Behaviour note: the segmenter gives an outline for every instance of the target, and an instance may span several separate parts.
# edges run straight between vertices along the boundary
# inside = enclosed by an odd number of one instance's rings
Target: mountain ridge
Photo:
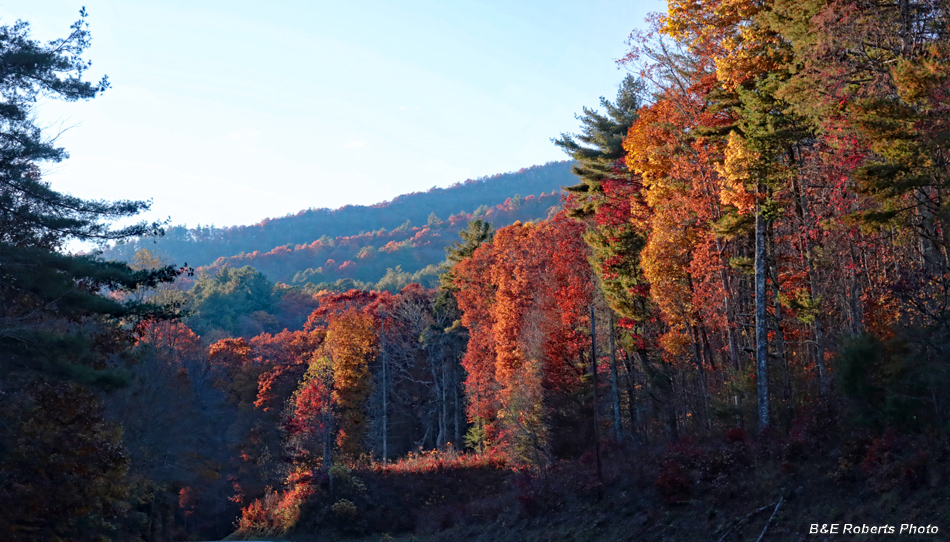
[[[312,207],[275,218],[265,218],[254,224],[217,228],[213,226],[175,226],[168,228],[164,237],[153,239],[139,239],[105,249],[103,258],[132,261],[139,250],[146,249],[172,263],[214,270],[223,266],[251,265],[265,273],[271,280],[299,284],[352,279],[377,282],[392,268],[411,274],[442,262],[445,247],[455,240],[455,229],[464,228],[468,220],[480,218],[501,227],[514,222],[546,218],[550,207],[559,206],[561,188],[577,181],[571,172],[572,160],[533,166],[516,171],[458,182],[444,188],[434,187],[425,192],[413,192],[371,205],[348,205],[334,209]],[[436,271],[431,268],[427,274],[435,277]]]

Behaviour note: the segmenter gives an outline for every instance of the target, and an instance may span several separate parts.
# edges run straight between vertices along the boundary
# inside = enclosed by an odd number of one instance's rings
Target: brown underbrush
[[[671,541],[832,540],[831,524],[839,529],[890,526],[899,534],[902,525],[938,527],[938,533],[918,535],[915,540],[941,540],[950,532],[950,491],[947,487],[950,446],[944,435],[903,434],[893,428],[874,433],[866,429],[838,427],[834,413],[824,406],[794,419],[785,430],[756,435],[739,428],[661,445],[603,444],[600,477],[592,453],[537,469],[508,463],[499,455],[476,456],[437,452],[415,456],[390,465],[371,464],[335,470],[332,488],[329,477],[316,480],[314,490],[301,507],[299,520],[284,536],[294,540],[473,540],[477,541],[646,540]],[[847,534],[849,540],[886,540],[876,533]],[[814,523],[820,532],[811,535]]]

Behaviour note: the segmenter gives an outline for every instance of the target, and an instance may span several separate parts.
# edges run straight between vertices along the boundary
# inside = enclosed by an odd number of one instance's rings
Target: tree
[[[771,423],[768,373],[769,365],[769,329],[772,325],[768,312],[769,233],[777,214],[774,193],[781,188],[794,154],[790,149],[806,135],[797,125],[795,116],[785,114],[784,104],[775,97],[776,82],[786,78],[791,67],[788,43],[765,23],[762,15],[771,9],[771,5],[743,2],[698,4],[676,1],[670,5],[669,15],[663,20],[663,32],[685,44],[692,54],[700,53],[714,62],[717,91],[730,102],[737,117],[736,125],[726,128],[742,137],[730,137],[725,169],[729,166],[729,151],[745,157],[744,179],[731,179],[733,186],[754,194],[754,262],[756,379],[758,391],[758,415],[760,431]],[[778,293],[778,284],[773,282],[773,295]]]
[[[0,27],[0,215],[0,366],[4,372],[15,370],[40,371],[87,382],[107,382],[107,374],[83,369],[104,368],[106,352],[95,353],[94,340],[118,331],[115,322],[164,313],[147,303],[127,302],[101,295],[103,291],[124,292],[169,281],[177,274],[173,267],[134,271],[124,264],[102,261],[93,256],[70,256],[61,252],[69,241],[103,242],[162,232],[160,223],[142,223],[116,229],[109,227],[113,221],[133,216],[149,208],[149,202],[85,200],[57,192],[41,179],[41,164],[60,162],[69,155],[35,123],[35,107],[40,97],[74,101],[94,98],[110,85],[105,77],[96,84],[82,79],[89,63],[81,58],[91,39],[83,10],[67,37],[44,44],[30,38],[29,24],[23,21]],[[118,350],[128,345],[113,342]]]
[[[461,261],[472,256],[476,249],[484,243],[491,241],[495,233],[492,224],[479,219],[468,221],[468,226],[466,230],[459,231],[459,236],[463,239],[462,243],[454,242],[453,246],[445,248],[447,262],[444,266],[445,271],[440,277],[442,287],[450,291],[454,291],[454,280],[453,267]]]
[[[89,65],[82,57],[91,40],[84,10],[66,37],[45,44],[31,38],[28,22],[0,26],[0,397],[0,441],[9,444],[0,449],[0,486],[5,514],[2,530],[15,539],[91,539],[111,534],[128,489],[124,479],[130,460],[120,442],[121,429],[103,422],[97,399],[82,383],[111,389],[128,381],[122,363],[143,320],[169,318],[177,312],[131,296],[138,288],[151,288],[172,281],[179,272],[172,266],[135,270],[124,264],[103,261],[94,254],[74,256],[64,252],[70,242],[77,241],[98,245],[135,236],[160,234],[161,223],[141,223],[115,228],[112,223],[149,209],[149,202],[85,200],[58,192],[42,179],[42,166],[67,159],[67,153],[35,122],[39,99],[86,100],[96,97],[109,86],[107,78],[93,83],[82,78]]]
[[[277,320],[271,315],[276,305],[274,286],[266,277],[249,265],[236,269],[225,267],[214,274],[201,273],[191,293],[193,300],[193,314],[189,319],[189,323],[197,333],[205,336],[217,330],[222,330],[230,336],[239,335],[250,337],[265,331],[276,331]]]
[[[649,308],[644,295],[645,283],[640,266],[640,253],[645,243],[645,232],[637,226],[631,210],[644,207],[639,201],[642,188],[639,174],[628,169],[624,159],[626,153],[622,144],[644,101],[645,84],[629,73],[622,82],[614,103],[601,96],[600,103],[605,110],[603,114],[585,107],[577,118],[582,124],[582,132],[576,135],[564,134],[553,142],[576,161],[571,170],[580,180],[579,184],[566,188],[573,197],[566,204],[570,215],[583,221],[589,226],[583,237],[593,252],[593,262],[610,305],[623,317],[641,321],[647,319]]]
[[[587,249],[581,238],[583,225],[560,213],[541,223],[516,224],[501,229],[490,243],[484,244],[455,266],[458,303],[462,311],[462,324],[469,329],[470,337],[463,364],[468,373],[465,383],[469,420],[475,425],[469,441],[478,449],[487,443],[502,445],[512,457],[538,464],[546,462],[552,453],[573,448],[568,442],[580,436],[574,429],[563,427],[576,417],[576,397],[580,389],[582,369],[579,363],[586,344],[585,323],[586,311],[592,300],[593,285]]]
[[[10,423],[13,429],[12,437],[4,434],[4,449],[0,459],[0,503],[5,511],[0,521],[5,540],[13,541],[44,540],[103,540],[98,535],[111,532],[111,524],[121,515],[127,490],[125,476],[131,460],[120,442],[122,431],[118,426],[103,420],[102,409],[91,392],[74,384],[39,381],[30,385],[30,389],[7,394],[0,406],[10,417],[4,424]]]
[[[628,177],[624,157],[623,141],[627,132],[637,117],[637,111],[643,105],[644,83],[628,73],[622,82],[617,94],[616,102],[612,102],[601,96],[600,103],[605,110],[606,114],[584,107],[583,114],[575,117],[583,124],[581,134],[563,134],[553,142],[576,161],[572,168],[572,173],[580,179],[581,183],[568,189],[568,191],[584,195],[584,205],[581,211],[575,211],[571,214],[588,214],[601,204],[597,195],[603,195],[602,183],[606,180]]]
[[[364,443],[368,428],[366,409],[367,401],[372,390],[372,380],[369,373],[369,366],[377,351],[377,340],[376,329],[372,316],[354,309],[348,309],[331,317],[327,329],[325,342],[327,355],[332,362],[333,374],[333,392],[332,397],[340,417],[337,445],[345,456],[355,459],[364,451]]]

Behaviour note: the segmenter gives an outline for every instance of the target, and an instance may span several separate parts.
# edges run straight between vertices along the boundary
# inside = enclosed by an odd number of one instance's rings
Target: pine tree
[[[601,96],[600,103],[605,110],[605,114],[585,107],[582,115],[575,117],[583,123],[581,135],[564,134],[552,141],[576,161],[571,170],[582,181],[577,185],[568,188],[569,191],[583,195],[585,204],[581,208],[584,214],[591,214],[599,201],[596,195],[603,195],[602,181],[625,176],[627,171],[623,161],[624,156],[623,141],[641,106],[644,87],[641,81],[628,74],[620,85],[615,104]],[[573,212],[576,216],[581,210]]]
[[[459,235],[464,243],[454,242],[452,247],[446,247],[447,260],[443,265],[444,272],[440,277],[442,288],[451,292],[457,290],[454,284],[453,266],[463,260],[470,258],[476,249],[484,243],[491,241],[495,232],[492,224],[479,219],[468,221],[468,229],[460,231]]]
[[[89,100],[109,87],[106,77],[95,83],[82,79],[89,63],[81,58],[90,41],[84,9],[68,36],[45,44],[30,38],[30,24],[21,21],[0,27],[0,443],[0,471],[0,505],[5,511],[1,529],[10,540],[113,538],[126,493],[125,475],[131,461],[120,443],[121,429],[103,422],[98,400],[83,384],[106,388],[123,384],[126,378],[118,362],[133,343],[136,331],[143,320],[175,316],[175,307],[160,307],[131,294],[137,289],[172,281],[179,273],[172,266],[134,270],[125,264],[104,261],[93,255],[70,255],[65,251],[71,242],[78,241],[102,246],[105,242],[162,232],[160,223],[113,228],[111,223],[149,209],[149,202],[86,200],[58,192],[42,179],[41,166],[66,160],[68,153],[35,123],[38,99]]]
[[[646,300],[633,292],[642,291],[645,285],[640,268],[640,254],[645,242],[645,232],[635,226],[631,218],[631,205],[639,200],[641,191],[640,176],[629,171],[624,160],[625,154],[623,142],[643,103],[644,84],[629,73],[621,84],[614,103],[601,96],[600,103],[605,113],[586,108],[577,118],[582,124],[581,133],[576,135],[564,134],[552,141],[575,160],[572,171],[580,180],[579,184],[566,188],[573,198],[568,206],[570,216],[585,221],[589,226],[584,238],[593,251],[593,262],[609,304],[623,317],[641,321],[647,318]]]
[[[166,314],[163,310],[143,302],[123,302],[122,293],[172,280],[177,273],[173,267],[135,271],[123,264],[102,261],[93,256],[72,256],[63,252],[68,243],[74,240],[97,243],[162,232],[160,223],[142,223],[115,229],[109,224],[149,209],[149,202],[85,200],[55,191],[41,177],[41,164],[62,162],[69,155],[35,123],[35,108],[40,97],[71,101],[92,99],[109,87],[106,77],[94,84],[82,78],[90,63],[80,57],[91,41],[83,10],[78,21],[72,25],[69,36],[44,44],[30,38],[30,24],[21,21],[0,27],[0,145],[0,371],[36,370],[72,379],[108,384],[115,375],[87,369],[103,369],[106,356],[126,346],[118,332],[130,329],[116,325],[131,319]]]

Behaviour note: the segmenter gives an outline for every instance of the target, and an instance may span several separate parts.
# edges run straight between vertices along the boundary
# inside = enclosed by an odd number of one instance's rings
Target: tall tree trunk
[[[615,437],[618,443],[622,441],[622,426],[619,400],[618,377],[616,362],[616,356],[614,338],[614,330],[613,313],[611,309],[609,312],[609,326],[608,333],[610,353],[611,378],[614,419]]]
[[[384,466],[388,461],[388,391],[388,379],[387,368],[386,343],[385,326],[381,324],[381,344],[380,348],[381,352],[382,376],[382,452]]]
[[[766,292],[766,269],[767,261],[766,242],[767,224],[761,208],[761,201],[757,201],[755,211],[755,309],[757,384],[759,432],[763,432],[770,424],[769,389],[768,380],[768,322]],[[764,186],[760,183],[757,187],[757,194],[761,200],[764,193]]]
[[[441,411],[439,421],[440,425],[439,429],[440,441],[438,445],[440,449],[444,449],[446,440],[448,433],[448,404],[447,387],[448,381],[447,374],[447,369],[444,358],[441,368],[442,383],[441,396]]]
[[[711,417],[709,413],[709,407],[707,377],[705,369],[705,362],[704,355],[700,341],[700,335],[697,326],[690,325],[688,329],[693,349],[695,362],[699,376],[699,385],[701,389],[702,404],[703,412],[706,418],[708,428],[711,432]],[[685,401],[686,395],[686,385],[683,386]]]
[[[630,431],[632,443],[637,444],[639,441],[639,429],[641,425],[640,414],[637,408],[636,382],[635,381],[638,373],[634,370],[634,363],[628,352],[624,351],[624,356],[625,380],[628,398],[627,405],[628,415],[630,423]]]
[[[671,441],[679,441],[679,420],[676,405],[676,397],[675,374],[671,373],[662,373],[662,377],[666,380],[666,384],[668,388],[666,409],[667,419],[667,430],[670,436]]]
[[[324,426],[323,445],[323,469],[327,472],[329,480],[329,489],[332,497],[334,488],[334,482],[332,472],[332,443],[333,439],[332,416],[332,394],[330,390],[332,387],[328,386],[327,392],[325,396],[325,405],[323,409]]]
[[[769,224],[768,246],[770,255],[769,272],[774,294],[772,298],[773,304],[773,317],[777,355],[783,369],[783,398],[786,408],[791,408],[791,385],[788,364],[786,342],[782,325],[783,317],[783,312],[779,294],[780,290],[778,264],[775,252],[776,248],[773,225]]]
[[[599,432],[599,416],[598,379],[596,347],[596,332],[594,308],[591,304],[590,309],[591,341],[591,354],[593,383],[593,411],[594,433],[594,442],[598,487],[598,496],[602,496],[602,489],[601,485],[602,475]]]
[[[452,384],[454,404],[454,442],[457,449],[464,449],[462,438],[460,416],[461,418],[460,389],[458,375],[458,369],[457,360],[453,362],[453,375]]]
[[[861,334],[864,330],[863,321],[863,304],[861,298],[863,294],[863,289],[859,275],[860,271],[857,265],[853,265],[850,274],[849,303],[850,309],[849,314],[851,330],[852,334],[856,336]],[[856,264],[860,260],[855,252],[853,244],[850,248],[851,257],[851,261]]]
[[[731,295],[730,285],[725,270],[728,265],[725,254],[723,245],[720,239],[716,236],[715,241],[716,250],[720,257],[721,264],[719,270],[719,276],[723,291],[723,301],[727,322],[727,334],[729,345],[729,350],[730,360],[734,369],[738,372],[740,368],[740,361],[736,336],[736,320]]]
[[[803,184],[798,180],[797,184],[800,206],[800,216],[802,224],[801,241],[801,247],[804,252],[804,258],[808,274],[810,294],[812,301],[816,302],[822,296],[814,265],[812,243],[807,233],[809,212],[808,200]],[[822,322],[820,314],[815,314],[812,326],[815,344],[815,361],[819,379],[819,386],[821,394],[826,391],[826,377],[825,373]]]
[[[442,387],[444,383],[444,379],[440,377],[440,369],[436,361],[430,356],[429,363],[430,371],[432,378],[432,393],[435,397],[434,414],[434,421],[431,416],[428,416],[428,425],[426,434],[430,434],[430,429],[434,429],[435,436],[434,443],[434,447],[438,449],[442,449],[445,441],[445,420],[443,416],[444,412],[444,402],[445,396]]]

